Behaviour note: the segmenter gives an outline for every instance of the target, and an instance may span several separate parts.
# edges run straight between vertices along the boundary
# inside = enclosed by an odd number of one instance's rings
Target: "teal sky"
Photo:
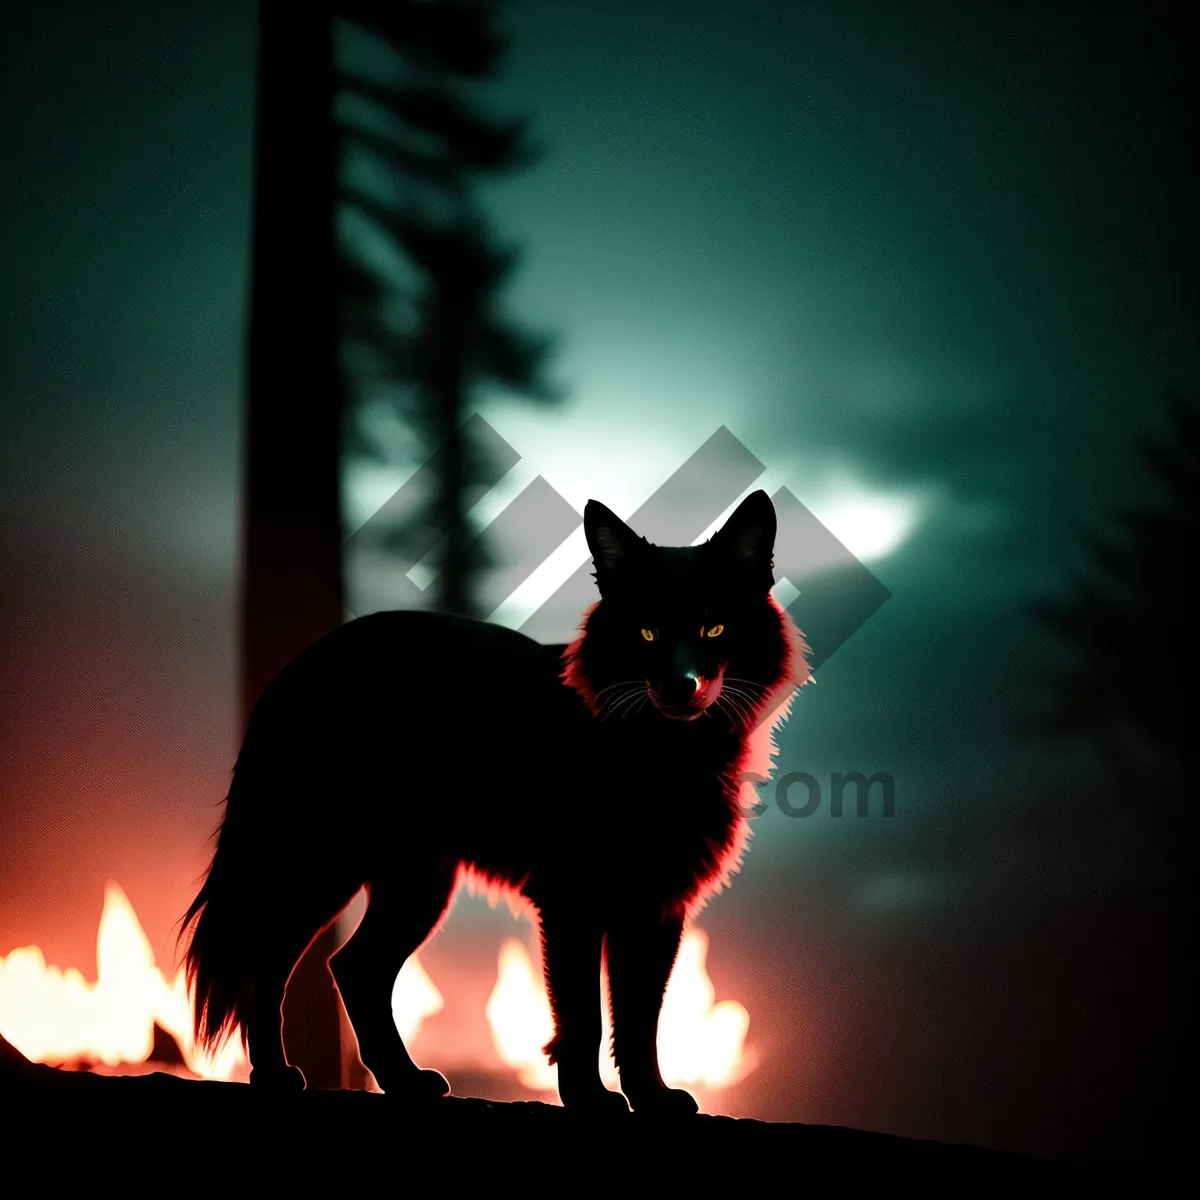
[[[1055,1021],[1087,1020],[1081,984],[1039,977],[1020,947],[1056,911],[1091,929],[1116,889],[1139,874],[1137,813],[1096,820],[1084,767],[1029,740],[1020,724],[1043,698],[1052,651],[1026,616],[1032,600],[1065,585],[1082,533],[1141,491],[1133,440],[1159,426],[1164,387],[1197,387],[1192,38],[1168,6],[554,2],[519,0],[511,6],[512,58],[497,105],[530,116],[548,154],[542,166],[493,190],[491,214],[527,255],[509,296],[515,313],[561,336],[555,371],[568,393],[557,412],[490,400],[483,411],[524,458],[489,512],[539,472],[577,509],[592,495],[627,515],[722,423],[853,548],[864,532],[846,512],[904,513],[889,554],[863,555],[894,597],[826,666],[782,738],[781,769],[888,771],[897,781],[893,821],[765,816],[742,879],[710,912],[712,976],[743,999],[777,1058],[811,1070],[759,1072],[738,1100],[745,1112],[1036,1147],[1040,1117],[1092,1080],[1095,1053],[1069,1040],[1055,1064],[995,1081],[999,1101],[969,1118],[952,1101],[986,1044],[1036,1044],[1017,1013],[1039,987],[1060,995]],[[8,5],[0,19],[0,162],[0,303],[7,328],[0,360],[0,488],[12,634],[4,660],[0,951],[37,939],[59,963],[91,969],[91,938],[108,876],[124,885],[158,949],[191,896],[235,748],[233,639],[240,362],[249,208],[254,5],[210,3]],[[353,465],[347,476],[348,519],[361,523],[417,463],[401,458],[389,471]],[[1111,1084],[1099,1122],[1119,1123],[1124,1084]],[[563,576],[576,564],[571,545],[556,560]],[[1113,962],[1088,959],[1101,981]]]

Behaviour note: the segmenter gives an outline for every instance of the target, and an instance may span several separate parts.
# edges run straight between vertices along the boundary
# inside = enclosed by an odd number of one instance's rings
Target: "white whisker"
[[[622,693],[619,697],[613,704],[606,716],[617,713],[622,708],[628,708],[629,704],[640,694],[645,695],[644,689],[630,689],[627,693]]]
[[[744,679],[737,676],[726,676],[724,682],[727,683],[739,683],[765,693],[771,690],[769,684],[758,683],[753,679]]]
[[[737,709],[739,714],[738,719],[739,721],[752,717],[753,708],[741,694],[735,689],[722,687],[721,699],[727,699],[733,707]]]
[[[749,696],[737,688],[721,688],[722,695],[728,696],[740,708],[744,709],[749,719],[753,717],[759,704],[753,696]]]
[[[607,693],[617,688],[633,685],[638,685],[643,681],[632,679],[621,681],[608,685],[596,692],[593,699],[597,701]]]

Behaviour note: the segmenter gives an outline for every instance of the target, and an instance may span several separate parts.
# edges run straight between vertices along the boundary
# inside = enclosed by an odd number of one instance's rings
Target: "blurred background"
[[[248,704],[282,660],[341,619],[388,607],[445,607],[522,627],[587,557],[577,515],[591,496],[628,518],[723,425],[761,464],[720,513],[755,487],[788,488],[891,594],[818,671],[781,737],[776,773],[886,772],[896,810],[789,818],[768,800],[740,877],[699,920],[708,948],[690,977],[703,1038],[725,1039],[732,1061],[700,1084],[706,1112],[857,1127],[1087,1161],[1161,1162],[1178,1148],[1193,1060],[1194,634],[1189,586],[1200,479],[1197,409],[1194,36],[1183,5],[882,3],[345,0],[333,20],[317,5],[49,1],[0,9],[0,298],[6,326],[0,365],[4,638],[0,690],[0,1032],[46,1059],[89,1056],[84,1043],[32,1045],[51,1007],[106,976],[125,1013],[119,965],[171,991],[175,929],[206,866]],[[460,1093],[528,1097],[500,1021],[488,1016],[510,938],[533,951],[530,928],[484,898],[462,898],[405,992],[419,1061],[445,1070]],[[312,975],[292,1023],[318,1074],[332,1011]],[[150,1059],[149,1026],[178,1019],[176,991],[108,1066]],[[487,531],[515,503],[522,541]],[[518,954],[505,984],[528,1011]],[[465,763],[478,713],[455,734]]]

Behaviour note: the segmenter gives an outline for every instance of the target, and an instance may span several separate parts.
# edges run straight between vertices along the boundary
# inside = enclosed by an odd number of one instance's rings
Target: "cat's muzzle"
[[[712,699],[708,681],[694,673],[686,676],[671,677],[656,681],[647,680],[648,694],[658,710],[669,719],[685,721],[695,720],[702,715]]]

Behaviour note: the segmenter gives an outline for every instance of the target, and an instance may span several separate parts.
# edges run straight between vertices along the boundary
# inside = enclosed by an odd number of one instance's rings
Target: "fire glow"
[[[20,948],[0,960],[0,1033],[30,1060],[54,1064],[91,1063],[117,1069],[147,1062],[153,1053],[155,1024],[174,1037],[188,1070],[203,1079],[246,1079],[248,1064],[239,1038],[230,1039],[213,1055],[194,1047],[191,1000],[182,970],[168,981],[156,965],[152,947],[121,887],[109,883],[97,935],[97,982],[88,982],[77,969],[49,966],[37,945]],[[740,1081],[755,1065],[744,1043],[750,1019],[744,1006],[732,1001],[717,1002],[706,968],[708,937],[695,927],[685,935],[664,1000],[659,1035],[660,1064],[664,1078],[670,1085],[723,1089]],[[556,1068],[547,1063],[542,1048],[552,1037],[553,1023],[544,983],[522,941],[509,937],[500,949],[497,979],[485,1009],[495,1052],[526,1088],[551,1095],[556,1088]],[[400,1034],[412,1046],[425,1022],[442,1011],[445,1001],[415,955],[398,975],[391,997],[393,1015]],[[608,1050],[611,1029],[604,990],[604,1041],[598,1066],[608,1087],[618,1088],[618,1078]]]
[[[659,1027],[658,1047],[661,1073],[670,1086],[700,1085],[716,1090],[734,1085],[747,1075],[754,1065],[745,1045],[750,1016],[741,1004],[729,1000],[714,1004],[715,991],[706,969],[708,936],[697,927],[686,932],[666,991]],[[546,1062],[542,1048],[553,1036],[553,1020],[544,984],[522,942],[511,938],[501,948],[498,980],[487,1006],[487,1017],[498,1053],[506,1064],[515,1069],[522,1084],[534,1091],[553,1091],[556,1086],[556,1068]],[[599,1063],[603,1080],[610,1088],[618,1088],[618,1077],[608,1049],[611,1033],[607,988],[603,989],[604,1036]]]
[[[38,946],[23,947],[0,959],[0,1034],[32,1061],[55,1063],[90,1061],[112,1066],[146,1062],[152,1053],[155,1023],[174,1037],[189,1070],[202,1078],[229,1079],[246,1064],[240,1041],[230,1041],[213,1056],[196,1049],[192,1032],[192,1007],[182,970],[169,983],[155,964],[152,947],[121,887],[111,882],[106,888],[104,905],[97,936],[97,982],[89,983],[78,970],[47,965]]]

